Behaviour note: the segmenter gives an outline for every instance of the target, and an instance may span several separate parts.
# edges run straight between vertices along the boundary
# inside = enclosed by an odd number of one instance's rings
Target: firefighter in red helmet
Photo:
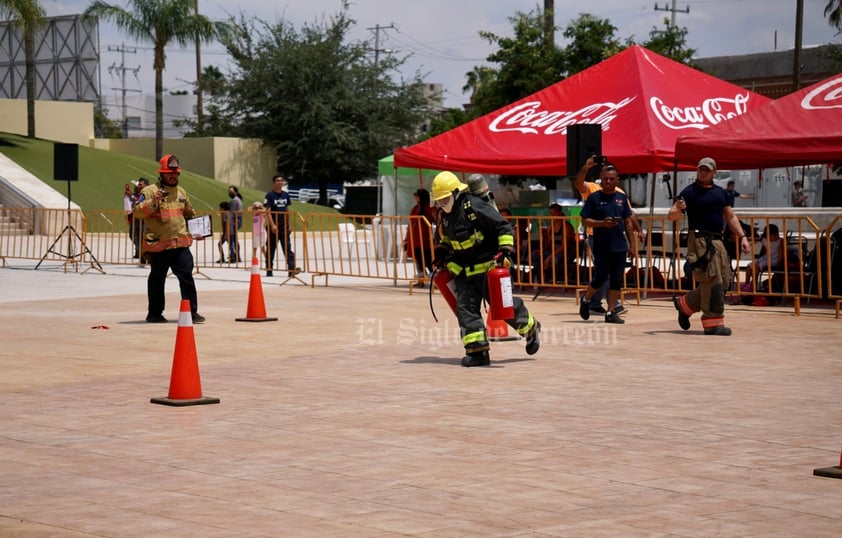
[[[147,323],[163,323],[168,322],[163,315],[165,305],[165,282],[168,271],[172,270],[179,283],[182,298],[190,301],[193,323],[201,323],[206,319],[197,312],[197,294],[194,280],[192,275],[194,263],[190,247],[194,239],[188,229],[186,220],[196,215],[186,191],[178,185],[181,168],[177,156],[166,154],[159,161],[159,181],[154,185],[148,186],[141,191],[139,203],[134,206],[133,212],[136,218],[144,219],[146,225],[143,240],[143,251],[148,253],[150,261],[150,271],[147,284],[148,300]]]

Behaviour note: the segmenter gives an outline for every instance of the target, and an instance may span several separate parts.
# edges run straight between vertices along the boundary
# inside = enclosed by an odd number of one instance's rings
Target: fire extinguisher
[[[489,313],[491,318],[495,320],[508,320],[514,318],[515,315],[511,275],[510,271],[504,267],[499,265],[487,272],[487,280],[489,300]]]
[[[439,268],[431,279],[440,292],[454,314],[457,315],[457,304],[455,290],[455,282],[451,273],[447,269]],[[432,285],[430,288],[430,306],[435,321],[438,321],[432,306]]]

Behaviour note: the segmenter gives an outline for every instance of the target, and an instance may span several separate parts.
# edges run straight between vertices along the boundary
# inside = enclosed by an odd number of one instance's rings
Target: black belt
[[[704,238],[708,238],[718,240],[723,240],[723,234],[718,232],[714,232],[703,230],[692,230],[695,234],[699,236]]]

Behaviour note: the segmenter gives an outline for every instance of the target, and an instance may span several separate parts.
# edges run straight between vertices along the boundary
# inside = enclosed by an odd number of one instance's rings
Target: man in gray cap
[[[732,208],[728,205],[725,190],[713,183],[717,163],[711,158],[707,157],[700,160],[697,167],[697,177],[695,182],[683,189],[668,213],[668,219],[677,222],[686,211],[688,233],[686,263],[685,268],[691,269],[698,286],[682,297],[674,299],[674,305],[678,312],[678,325],[685,331],[690,329],[690,316],[699,310],[705,335],[731,336],[732,330],[724,325],[724,292],[730,285],[731,271],[730,260],[723,242],[723,235],[726,225],[739,240],[742,251],[746,253],[750,251],[749,243]]]

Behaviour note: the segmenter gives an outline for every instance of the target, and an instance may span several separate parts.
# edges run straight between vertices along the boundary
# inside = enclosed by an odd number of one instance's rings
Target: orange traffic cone
[[[832,467],[814,469],[813,474],[817,476],[832,478],[842,478],[842,453],[840,453],[840,465]]]
[[[264,321],[277,321],[278,317],[267,317],[259,268],[259,262],[257,257],[253,257],[252,264],[250,284],[249,297],[246,316],[245,318],[235,318],[236,321],[261,322]]]
[[[486,326],[486,333],[489,341],[510,341],[519,339],[519,336],[510,336],[508,333],[508,324],[502,320],[496,320],[492,318],[490,310],[487,315]]]
[[[175,345],[170,384],[168,397],[152,398],[151,403],[175,406],[199,405],[221,403],[218,398],[203,397],[198,368],[198,363],[190,304],[189,300],[181,300],[178,328]]]

